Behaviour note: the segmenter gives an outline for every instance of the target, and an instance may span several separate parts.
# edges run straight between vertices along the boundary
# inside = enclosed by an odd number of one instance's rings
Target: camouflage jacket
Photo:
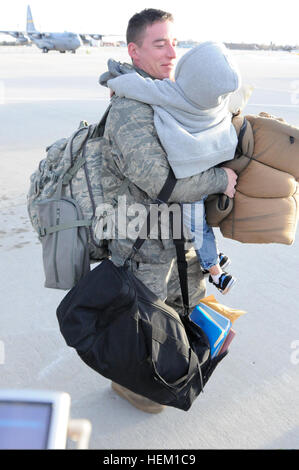
[[[167,178],[170,168],[165,152],[161,146],[155,128],[153,118],[153,110],[149,105],[129,99],[113,96],[111,100],[112,104],[106,123],[103,146],[102,181],[103,192],[105,201],[114,213],[113,237],[109,244],[113,259],[117,263],[122,263],[129,253],[150,205],[155,201]],[[226,172],[220,168],[213,168],[191,177],[177,180],[175,187],[169,199],[169,203],[191,203],[199,200],[205,195],[224,192],[227,185],[227,179]],[[168,227],[162,227],[167,223],[165,218],[159,226],[158,233],[146,240],[135,258],[138,261],[152,264],[167,263],[176,256],[171,232],[167,238]]]

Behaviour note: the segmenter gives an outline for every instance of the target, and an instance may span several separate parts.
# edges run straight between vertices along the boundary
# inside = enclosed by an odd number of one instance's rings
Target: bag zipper
[[[59,279],[57,265],[57,242],[58,232],[55,233],[54,246],[54,254],[55,252],[54,261],[54,270],[55,280],[57,284],[59,283]],[[59,225],[60,217],[60,209],[58,206],[56,209],[56,225]]]
[[[158,305],[153,303],[146,299],[141,296],[138,296],[140,300],[141,300],[149,305],[153,306],[153,307],[157,308],[165,313],[174,320],[182,326],[184,327],[184,326],[180,319],[176,318],[177,317],[166,310],[162,307]]]

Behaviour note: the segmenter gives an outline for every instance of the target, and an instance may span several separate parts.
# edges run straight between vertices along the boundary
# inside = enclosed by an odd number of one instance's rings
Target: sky
[[[299,44],[299,0],[285,0],[278,2],[271,0],[205,0],[183,0],[179,1],[169,0],[153,0],[149,1],[141,0],[111,0],[110,2],[98,0],[31,0],[30,4],[36,29],[46,32],[72,31],[78,33],[94,33],[114,35],[124,35],[129,18],[135,13],[140,11],[144,8],[157,8],[169,11],[174,15],[178,40],[186,40],[191,39],[199,41],[212,40],[227,42],[262,43],[288,44],[293,45]],[[28,0],[0,0],[0,30],[25,30],[26,22],[26,12]]]

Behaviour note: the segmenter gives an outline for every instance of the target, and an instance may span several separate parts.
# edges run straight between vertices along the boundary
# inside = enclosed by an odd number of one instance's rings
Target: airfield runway
[[[158,415],[147,415],[135,409],[111,390],[109,381],[89,369],[65,343],[58,327],[55,309],[66,292],[45,289],[40,245],[27,217],[26,204],[29,177],[45,154],[45,148],[56,139],[70,135],[82,119],[96,123],[109,103],[108,91],[98,85],[98,77],[106,68],[107,59],[128,60],[125,48],[80,48],[76,54],[42,53],[34,47],[1,47],[0,52],[0,267],[1,272],[0,343],[0,388],[23,388],[61,390],[70,393],[72,401],[71,414],[73,418],[88,418],[92,424],[90,449],[299,449],[299,291],[298,281],[299,249],[298,238],[292,246],[276,245],[245,245],[223,238],[217,230],[220,248],[233,260],[229,271],[239,279],[231,294],[224,297],[208,286],[207,294],[214,294],[219,301],[248,312],[235,323],[236,336],[228,354],[188,413],[170,407]],[[299,126],[299,55],[282,52],[234,51],[242,72],[244,82],[254,86],[254,91],[244,113],[253,114],[265,111],[284,118],[291,124]]]

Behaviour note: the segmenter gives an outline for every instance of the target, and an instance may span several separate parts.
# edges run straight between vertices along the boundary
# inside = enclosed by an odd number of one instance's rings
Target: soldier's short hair
[[[126,39],[128,45],[131,41],[139,46],[142,45],[144,34],[146,27],[151,25],[157,22],[169,21],[173,21],[173,15],[170,13],[162,10],[156,9],[145,9],[138,13],[134,14],[129,21],[126,33]]]

